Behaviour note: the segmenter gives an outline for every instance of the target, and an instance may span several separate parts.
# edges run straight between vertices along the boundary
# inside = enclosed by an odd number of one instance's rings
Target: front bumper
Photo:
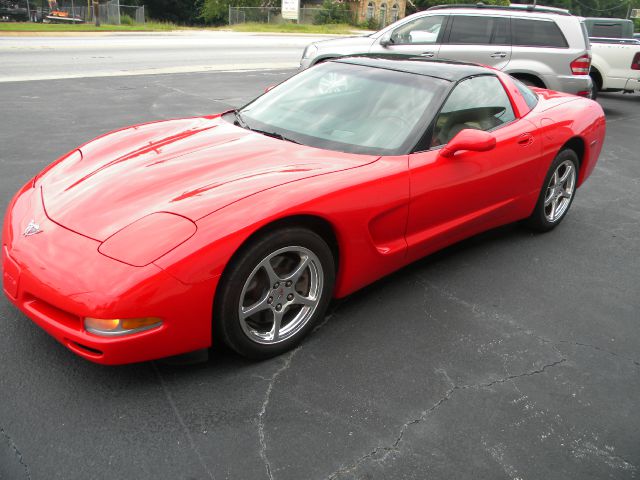
[[[98,251],[99,242],[75,233],[55,223],[46,216],[39,189],[27,184],[16,196],[9,207],[4,223],[2,254],[4,291],[8,299],[27,316],[70,350],[87,359],[101,364],[120,364],[144,361],[178,354],[211,346],[212,305],[217,279],[192,285],[182,283],[154,264],[143,267],[133,267],[101,255]],[[157,328],[119,337],[101,337],[87,332],[83,325],[83,317],[110,318],[134,318],[154,315],[163,319],[163,324]],[[24,235],[26,227],[33,219],[42,232],[28,236]]]

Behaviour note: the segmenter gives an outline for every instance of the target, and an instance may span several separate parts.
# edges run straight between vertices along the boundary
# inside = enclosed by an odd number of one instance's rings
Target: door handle
[[[419,55],[419,56],[429,58],[433,57],[435,54],[432,52],[424,52]]]
[[[517,143],[522,146],[527,146],[533,143],[533,137],[531,134],[527,133],[522,133],[518,138]]]
[[[508,55],[507,54],[506,52],[496,52],[492,54],[491,53],[490,57],[495,58],[504,58]]]

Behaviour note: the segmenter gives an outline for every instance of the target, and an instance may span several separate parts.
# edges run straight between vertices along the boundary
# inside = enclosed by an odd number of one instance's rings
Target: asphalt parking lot
[[[0,479],[558,479],[633,479],[640,475],[640,95],[603,94],[600,99],[609,119],[606,145],[594,174],[580,190],[565,222],[550,234],[534,235],[516,224],[491,231],[421,261],[333,305],[330,315],[298,349],[273,360],[256,363],[216,350],[205,364],[181,366],[157,362],[106,368],[76,357],[30,322],[4,299],[0,299]],[[0,92],[0,207],[4,211],[13,193],[47,163],[88,139],[124,125],[159,119],[210,113],[241,104],[293,72],[289,71],[184,74],[4,83]]]

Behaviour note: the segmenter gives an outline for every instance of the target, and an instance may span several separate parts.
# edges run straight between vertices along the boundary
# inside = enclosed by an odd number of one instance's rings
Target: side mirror
[[[264,93],[266,93],[273,89],[277,85],[270,85],[265,88]]]
[[[494,136],[487,132],[482,130],[468,129],[462,130],[441,149],[440,155],[446,158],[452,157],[456,152],[464,150],[481,152],[488,151],[494,148],[496,144],[496,140]]]
[[[392,31],[388,31],[381,37],[379,43],[382,47],[386,47],[389,45],[393,44],[394,42],[392,39]]]

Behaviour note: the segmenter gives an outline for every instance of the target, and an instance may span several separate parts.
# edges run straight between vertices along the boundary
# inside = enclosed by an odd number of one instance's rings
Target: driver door
[[[510,100],[496,75],[483,75],[464,80],[455,87],[445,103],[435,122],[430,148],[425,151],[411,154],[409,158],[411,197],[407,233],[408,250],[412,261],[445,246],[484,230],[522,218],[532,196],[538,197],[539,188],[536,164],[541,152],[541,142],[533,125],[525,119],[516,119]],[[458,132],[469,128],[490,131],[496,140],[496,147],[486,152],[460,151],[448,159],[440,154],[443,145],[451,141]]]
[[[448,15],[426,15],[421,17],[407,22],[397,27],[393,31],[386,33],[375,42],[369,52],[378,53],[389,53],[412,54],[423,56],[426,58],[437,59],[440,45],[445,29]]]

